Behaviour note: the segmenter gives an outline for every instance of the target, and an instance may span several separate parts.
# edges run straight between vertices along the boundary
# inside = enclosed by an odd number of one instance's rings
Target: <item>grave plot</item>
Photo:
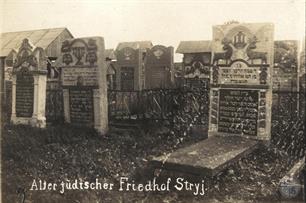
[[[273,25],[264,23],[246,24],[238,24],[234,24],[215,26],[213,28],[213,33],[212,52],[213,56],[210,86],[210,106],[208,139],[182,149],[176,151],[163,157],[157,157],[152,160],[153,167],[162,168],[168,170],[176,170],[188,173],[195,173],[203,175],[215,175],[228,165],[233,164],[236,160],[245,156],[252,152],[261,141],[269,142],[271,135],[271,116],[272,94],[272,84],[271,73],[273,62]]]
[[[63,92],[64,108],[65,122],[75,125],[93,127],[102,134],[106,133],[108,128],[107,97],[106,68],[104,52],[105,51],[103,38],[97,37],[90,38],[82,38],[64,41],[61,48],[62,54],[59,60],[62,68],[62,80]]]
[[[46,91],[46,78],[47,72],[46,61],[46,57],[43,49],[38,47],[36,48],[30,43],[28,39],[24,39],[20,48],[17,54],[17,59],[13,66],[12,81],[12,105],[11,122],[14,124],[22,124],[31,125],[35,127],[39,127],[44,128],[46,125],[45,109]]]

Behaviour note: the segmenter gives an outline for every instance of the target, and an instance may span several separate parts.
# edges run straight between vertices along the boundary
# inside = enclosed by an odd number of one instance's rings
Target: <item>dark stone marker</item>
[[[130,91],[134,90],[134,74],[135,68],[133,67],[121,67],[121,90],[125,90]]]
[[[219,112],[218,132],[222,132],[255,136],[257,135],[257,129],[258,107],[258,90],[248,90],[226,89],[220,89]]]
[[[164,88],[171,88],[173,80],[172,74],[173,72],[173,47],[166,47],[162,45],[156,45],[150,49],[147,49],[147,54],[145,60],[145,89]]]
[[[71,122],[77,124],[81,124],[85,125],[92,126],[94,125],[93,98],[93,94],[92,89],[83,89],[79,88],[77,89],[71,89],[69,90],[70,100],[70,114]]]
[[[32,74],[27,72],[21,72],[17,74],[16,85],[16,113],[17,117],[32,117],[33,112],[34,92],[34,79]]]

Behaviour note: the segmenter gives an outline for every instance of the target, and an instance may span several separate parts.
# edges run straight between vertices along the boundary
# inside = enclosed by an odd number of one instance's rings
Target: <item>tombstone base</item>
[[[199,137],[203,137],[205,139],[209,138],[208,137],[208,130],[206,125],[195,125],[191,127],[191,131],[193,136]]]
[[[18,124],[27,125],[31,125],[33,127],[42,128],[46,128],[46,119],[45,117],[41,118],[37,119],[39,118],[34,118],[30,117],[32,118],[22,117],[16,117],[12,116],[11,119],[11,123],[15,125],[20,125]]]
[[[228,137],[232,136],[237,137],[241,137],[253,140],[256,140],[268,146],[269,146],[270,142],[270,139],[268,134],[266,133],[261,133],[257,136],[252,136],[237,134],[229,134],[222,132],[210,131],[209,129],[208,133],[208,137],[219,136],[224,137]]]
[[[46,128],[46,118],[44,117],[40,117],[42,118],[32,118],[30,122],[31,126],[33,127],[42,128]]]
[[[102,135],[106,135],[108,131],[108,128],[98,127],[95,126],[95,130],[99,133],[98,134]]]

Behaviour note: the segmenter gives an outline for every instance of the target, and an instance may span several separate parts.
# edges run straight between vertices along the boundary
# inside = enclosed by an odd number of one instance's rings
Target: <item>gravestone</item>
[[[152,49],[147,49],[147,53],[145,65],[145,85],[146,89],[163,88],[168,88],[172,87],[172,84],[174,80],[173,75],[173,51],[174,53],[173,47],[167,47],[160,45],[156,45],[151,48]]]
[[[210,93],[211,97],[210,106],[209,131],[209,136],[216,135],[235,135],[262,140],[270,141],[272,93],[273,43],[273,25],[266,23],[257,23],[247,24],[234,23],[232,24],[213,26],[213,40],[212,44],[213,58],[211,76],[211,86]]]
[[[92,37],[88,38],[81,38],[64,41],[62,45],[60,61],[62,69],[62,81],[64,105],[64,113],[65,121],[72,124],[82,126],[94,127],[99,133],[104,134],[106,133],[108,128],[107,97],[107,92],[106,71],[104,39],[100,37]]]
[[[206,52],[202,53],[188,53],[184,54],[184,60],[183,58],[184,68],[184,73],[185,83],[187,87],[194,88],[200,88],[209,89],[209,84],[211,57],[211,53],[209,52]]]
[[[154,157],[151,161],[152,167],[193,174],[214,176],[238,160],[246,156],[259,146],[260,141],[270,141],[272,93],[273,42],[273,25],[265,23],[243,24],[232,23],[213,27],[212,53],[213,57],[210,84],[210,109],[208,138],[200,142],[175,151],[164,156]]]
[[[38,47],[36,48],[27,40],[29,39],[24,39],[19,50],[17,54],[17,58],[13,66],[12,79],[12,107],[11,122],[14,124],[29,124],[35,127],[39,127],[44,128],[46,125],[45,111],[46,91],[46,84],[47,70],[46,63],[47,59],[45,53],[43,49]]]
[[[128,91],[139,90],[143,89],[144,85],[144,71],[143,56],[144,52],[142,50],[129,47],[125,47],[121,49],[116,51],[116,56],[117,60],[116,67],[116,86],[118,90],[124,90]]]

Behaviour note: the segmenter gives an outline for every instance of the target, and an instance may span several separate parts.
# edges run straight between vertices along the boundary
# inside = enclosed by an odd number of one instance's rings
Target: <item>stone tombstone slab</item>
[[[274,45],[274,28],[273,24],[267,23],[234,23],[230,24],[218,25],[213,27],[213,32],[212,51],[213,57],[211,74],[210,105],[209,132],[209,136],[216,135],[235,135],[262,140],[269,141],[271,136],[271,117],[272,95],[272,77]]]
[[[90,89],[86,89],[79,88],[75,89],[70,89],[69,91],[70,113],[70,117],[71,123],[82,124],[87,124],[94,125],[93,120],[94,122],[94,117],[93,96],[93,91]]]
[[[82,38],[67,40],[62,43],[61,54],[60,58],[58,59],[61,67],[62,67],[62,80],[64,104],[64,109],[65,121],[74,125],[94,127],[100,134],[106,134],[108,128],[107,89],[107,69],[105,59],[105,54],[104,39],[101,37],[90,37],[86,38]]]
[[[29,41],[28,39],[24,39],[18,52],[17,57],[13,65],[12,78],[12,107],[11,122],[14,124],[28,124],[33,126],[42,128],[46,127],[45,107],[46,97],[47,66],[47,58],[43,49],[38,47],[35,48]]]
[[[16,113],[17,117],[32,117],[33,112],[34,96],[34,79],[33,74],[26,71],[21,71],[16,74]]]
[[[116,56],[117,60],[116,67],[117,67],[116,74],[116,81],[117,85],[116,85],[118,90],[125,90],[130,91],[135,90],[139,90],[143,89],[144,83],[144,75],[143,56],[143,52],[139,49],[134,49],[130,47],[125,47],[121,49],[116,51]]]

